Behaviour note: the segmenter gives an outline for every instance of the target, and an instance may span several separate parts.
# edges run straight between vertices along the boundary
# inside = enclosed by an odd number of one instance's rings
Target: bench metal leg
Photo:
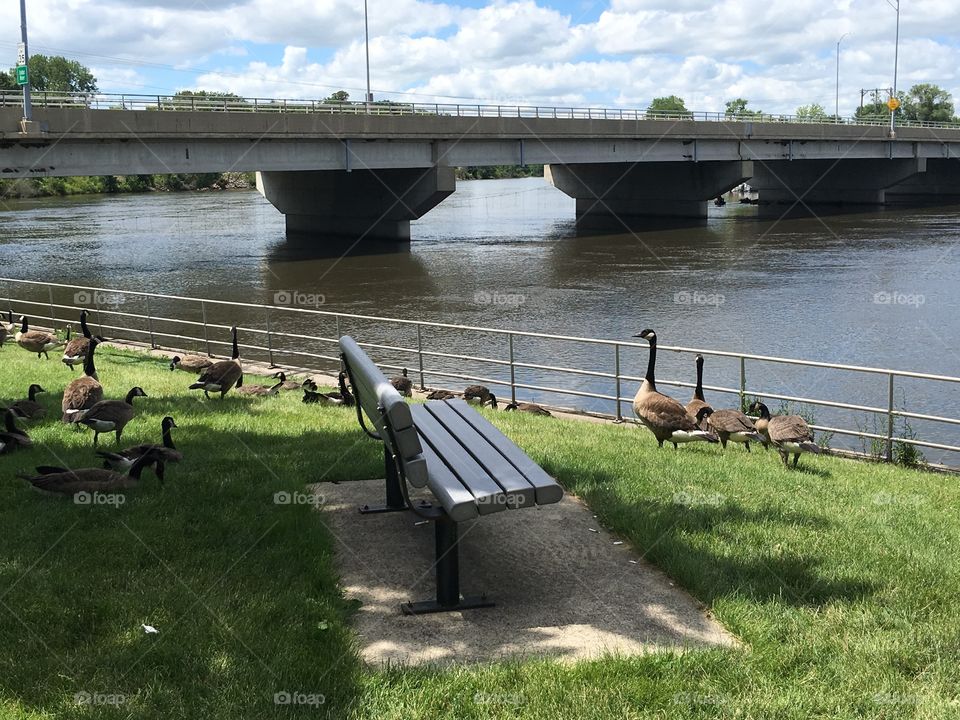
[[[409,509],[404,500],[400,484],[402,482],[398,474],[394,460],[386,445],[384,449],[386,486],[386,502],[382,505],[364,505],[359,510],[361,514],[393,512]]]
[[[458,524],[443,513],[434,522],[436,554],[436,572],[437,592],[435,600],[401,604],[401,609],[404,614],[411,615],[463,610],[495,606],[493,602],[487,599],[486,595],[461,599],[459,585],[459,537]]]

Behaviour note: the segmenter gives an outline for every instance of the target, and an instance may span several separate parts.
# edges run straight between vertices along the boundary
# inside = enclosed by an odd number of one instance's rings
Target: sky
[[[840,114],[849,115],[860,103],[862,89],[892,86],[897,0],[516,0],[465,0],[456,4],[429,0],[367,0],[371,86],[375,99],[449,103],[477,101],[505,105],[644,108],[657,96],[680,95],[692,111],[722,111],[727,100],[743,96],[754,110],[788,114],[805,104],[818,103],[833,112],[836,92],[837,43],[840,39]],[[366,86],[363,0],[27,0],[31,53],[65,55],[92,68],[102,92],[154,94],[194,89],[232,92],[246,97],[315,99],[343,89],[362,101]],[[960,100],[960,0],[901,0],[898,89],[925,81],[939,85]],[[3,11],[0,50],[14,66],[19,35],[19,0],[0,0]]]

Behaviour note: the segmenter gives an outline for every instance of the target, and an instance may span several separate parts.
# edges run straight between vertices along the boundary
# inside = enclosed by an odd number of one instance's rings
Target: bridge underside
[[[421,217],[455,191],[454,168],[434,167],[423,169],[390,169],[386,170],[263,172],[257,173],[257,189],[285,216],[287,235],[293,238],[322,238],[326,237],[405,242],[410,242],[410,221]]]
[[[704,219],[707,214],[707,201],[728,191],[751,177],[753,163],[738,161],[707,161],[709,162],[607,163],[552,164],[545,167],[545,177],[556,187],[576,200],[576,215],[578,224],[585,227],[595,226],[628,229],[641,225],[648,218],[673,218]]]

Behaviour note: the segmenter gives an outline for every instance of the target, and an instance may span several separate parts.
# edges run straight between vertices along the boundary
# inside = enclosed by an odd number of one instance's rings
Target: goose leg
[[[165,463],[162,461],[158,461],[155,465],[154,470],[157,477],[160,483],[162,484],[164,483]]]
[[[724,450],[726,449],[728,436],[724,434],[720,434],[720,440],[723,451]]]
[[[98,439],[99,433],[98,431],[94,430],[94,447],[96,447],[98,443]]]
[[[207,400],[208,398],[209,400],[209,394],[207,390],[204,390],[204,394]]]
[[[749,442],[745,442],[744,445],[747,452],[751,452]]]
[[[789,454],[781,449],[779,452],[781,458],[785,467],[788,467],[788,456]]]
[[[797,466],[800,455],[800,453],[795,453],[794,456],[793,461],[793,465],[795,469]]]

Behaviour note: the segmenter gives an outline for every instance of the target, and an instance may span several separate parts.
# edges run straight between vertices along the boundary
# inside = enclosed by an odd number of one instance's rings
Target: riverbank
[[[178,422],[173,436],[185,460],[169,467],[162,487],[150,474],[120,504],[84,505],[38,494],[12,477],[37,465],[91,466],[91,436],[58,423],[60,392],[76,374],[11,345],[4,347],[0,379],[5,395],[21,395],[31,381],[41,383],[48,419],[28,427],[35,447],[0,457],[0,592],[4,604],[0,617],[0,708],[8,718],[232,718],[275,715],[279,696],[289,717],[398,718],[497,718],[902,717],[953,717],[960,678],[960,647],[952,618],[960,614],[960,489],[951,477],[829,457],[803,457],[799,471],[784,469],[775,454],[702,446],[658,450],[650,434],[634,427],[480,410],[591,509],[597,521],[699,599],[744,646],[562,664],[547,660],[511,661],[450,669],[365,666],[357,655],[353,613],[339,591],[334,538],[318,515],[309,484],[326,481],[346,482],[383,477],[380,446],[362,437],[353,410],[303,405],[298,394],[205,401],[186,388],[192,376],[168,370],[165,358],[104,347],[97,366],[108,397],[118,397],[135,384],[147,391],[124,435],[124,445],[158,440],[161,417],[170,413]],[[277,492],[299,500],[278,505]],[[245,384],[270,381],[248,374]]]
[[[43,197],[94,194],[123,194],[128,193],[247,189],[255,187],[255,173],[228,172],[223,173],[155,175],[51,177],[39,178],[0,179],[0,197],[10,199],[14,198],[21,199]]]

